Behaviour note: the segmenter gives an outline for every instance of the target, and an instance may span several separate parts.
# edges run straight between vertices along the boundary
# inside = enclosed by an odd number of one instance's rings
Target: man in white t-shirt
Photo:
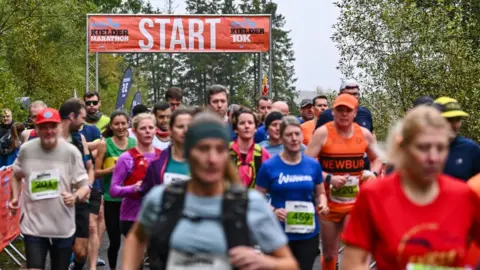
[[[154,105],[153,109],[152,114],[154,114],[156,119],[156,135],[153,140],[153,147],[162,150],[166,149],[170,144],[170,133],[169,126],[170,120],[172,113],[169,103],[165,102],[159,102]],[[136,139],[135,135],[131,131],[129,137]]]
[[[59,125],[61,121],[58,111],[47,107],[36,115],[35,128],[38,137],[23,144],[20,150],[18,157],[13,165],[13,176],[11,181],[12,197],[8,206],[14,213],[21,205],[21,221],[20,226],[24,239],[27,262],[25,266],[29,269],[45,269],[46,253],[50,253],[52,269],[68,269],[74,239],[75,227],[75,203],[87,200],[90,192],[88,185],[88,175],[83,163],[83,159],[78,149],[67,141],[60,138]],[[22,179],[24,179],[24,188],[21,194]]]

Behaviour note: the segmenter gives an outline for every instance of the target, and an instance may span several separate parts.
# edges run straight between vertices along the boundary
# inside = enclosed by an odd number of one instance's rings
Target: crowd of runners
[[[119,269],[117,262],[123,234],[124,239],[121,269],[206,269],[311,269],[320,253],[322,270],[347,269],[369,269],[373,264],[378,269],[474,269],[480,266],[480,255],[476,242],[480,243],[480,166],[480,148],[477,143],[459,135],[463,119],[469,116],[454,98],[419,96],[404,117],[392,127],[385,152],[378,147],[371,112],[359,104],[360,86],[352,79],[341,84],[339,95],[332,100],[325,96],[302,100],[300,105],[301,116],[292,116],[287,102],[260,97],[254,109],[229,103],[229,93],[226,87],[215,84],[208,89],[208,106],[204,108],[188,108],[182,104],[183,94],[180,88],[169,88],[163,100],[150,108],[141,104],[135,106],[132,117],[120,109],[108,116],[102,113],[100,93],[88,91],[82,99],[71,98],[54,110],[41,100],[30,104],[28,121],[24,124],[13,123],[11,110],[3,109],[0,130],[0,166],[13,166],[12,193],[8,207],[13,213],[19,211],[28,269],[44,269],[48,252],[52,270],[79,269],[99,269],[107,259],[110,269]],[[99,258],[98,253],[105,230],[109,239],[108,258]],[[339,262],[339,250],[343,250],[343,259]]]

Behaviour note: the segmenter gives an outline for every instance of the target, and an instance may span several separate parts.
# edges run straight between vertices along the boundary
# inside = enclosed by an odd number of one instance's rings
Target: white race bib
[[[55,198],[59,197],[61,193],[60,180],[60,175],[58,169],[51,169],[53,170],[48,170],[41,172],[32,172],[29,177],[29,189],[31,196],[32,200],[39,200]]]
[[[166,186],[167,185],[174,183],[182,182],[187,181],[190,179],[190,176],[181,174],[173,173],[168,173],[166,172],[164,173],[163,182]]]
[[[305,234],[313,232],[315,229],[315,208],[312,202],[298,201],[286,201],[285,205],[285,209],[287,212],[287,216],[285,220],[285,233],[294,233]]]
[[[359,192],[359,183],[360,185],[359,177],[355,176],[348,176],[345,185],[337,189],[332,186],[330,186],[330,198],[333,202],[347,204],[353,203],[355,202]]]
[[[230,270],[232,269],[231,265],[227,256],[217,256],[210,254],[201,253],[197,254],[188,254],[172,249],[169,252],[166,270]]]

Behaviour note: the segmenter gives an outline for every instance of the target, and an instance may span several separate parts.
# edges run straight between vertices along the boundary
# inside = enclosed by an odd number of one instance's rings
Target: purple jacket
[[[163,150],[160,155],[159,158],[151,162],[148,167],[147,171],[139,191],[140,194],[143,198],[154,186],[162,184],[164,175],[168,162],[170,158],[171,146]]]
[[[112,180],[110,188],[110,193],[111,197],[116,198],[123,198],[121,203],[120,212],[120,221],[136,221],[141,205],[141,199],[133,195],[138,195],[135,188],[135,185],[124,186],[124,182],[127,177],[131,174],[134,166],[134,162],[133,158],[128,151],[122,154],[117,161],[112,176]],[[150,163],[157,158],[155,152],[150,154],[146,154],[145,157]]]

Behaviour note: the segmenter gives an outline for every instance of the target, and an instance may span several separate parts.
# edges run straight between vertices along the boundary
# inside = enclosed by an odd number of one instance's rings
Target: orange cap
[[[335,108],[339,106],[345,106],[351,109],[355,109],[357,108],[359,104],[357,99],[353,96],[349,94],[345,93],[346,94],[340,94],[335,100],[333,106]]]

